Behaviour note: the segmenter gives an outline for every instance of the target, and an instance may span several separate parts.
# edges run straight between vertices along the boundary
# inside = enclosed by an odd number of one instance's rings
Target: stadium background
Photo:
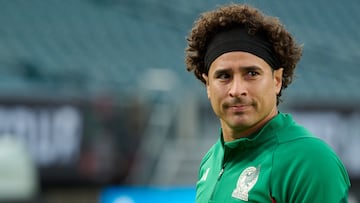
[[[186,72],[183,60],[186,36],[199,13],[231,1],[210,0],[186,1],[166,0],[0,0],[0,139],[10,138],[22,144],[27,153],[10,153],[4,146],[0,152],[0,198],[18,198],[19,188],[12,192],[13,186],[5,183],[4,178],[11,177],[14,183],[17,177],[25,192],[37,187],[38,191],[33,200],[37,202],[104,202],[103,194],[110,190],[121,186],[149,186],[157,188],[192,189],[196,181],[198,165],[203,154],[216,139],[219,125],[210,108],[202,85]],[[232,1],[246,2],[262,9],[268,14],[277,16],[295,36],[298,42],[304,44],[304,55],[298,67],[296,80],[284,93],[284,101],[280,106],[281,110],[293,113],[296,119],[332,145],[347,166],[352,180],[352,198],[360,198],[360,124],[360,78],[360,31],[358,27],[360,4],[357,0],[336,1],[332,0],[278,1],[254,1]],[[22,162],[27,155],[32,162]],[[140,190],[139,194],[144,194],[144,190]]]

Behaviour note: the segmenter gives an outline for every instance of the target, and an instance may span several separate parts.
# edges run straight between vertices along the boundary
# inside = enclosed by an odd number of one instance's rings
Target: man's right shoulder
[[[217,141],[217,142],[213,144],[203,157],[201,163],[200,167],[201,166],[205,165],[204,164],[212,159],[216,159],[217,158],[213,156],[218,156],[222,153],[218,153],[222,150],[222,146],[220,141]]]

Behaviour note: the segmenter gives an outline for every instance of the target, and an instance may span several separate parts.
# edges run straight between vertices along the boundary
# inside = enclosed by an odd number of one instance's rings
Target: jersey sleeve
[[[284,143],[278,146],[273,155],[273,166],[271,178],[271,195],[275,198],[276,202],[290,202],[294,203],[321,202],[333,203],[346,202],[350,183],[348,174],[342,162],[331,148],[324,142],[317,138],[302,138]]]

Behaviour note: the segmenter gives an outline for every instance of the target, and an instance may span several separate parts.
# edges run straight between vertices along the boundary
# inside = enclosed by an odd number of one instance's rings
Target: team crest
[[[252,166],[247,168],[240,174],[240,175],[238,179],[236,187],[233,192],[232,195],[232,197],[245,201],[249,201],[248,200],[249,191],[253,188],[257,181],[259,176],[260,170],[259,166],[258,168]]]

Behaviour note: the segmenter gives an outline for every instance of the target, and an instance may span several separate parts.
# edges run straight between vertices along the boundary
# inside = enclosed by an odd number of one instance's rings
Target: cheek
[[[211,99],[216,100],[218,100],[222,98],[226,95],[226,87],[222,86],[218,86],[214,84],[210,86],[209,85],[208,91],[208,95]]]
[[[261,84],[260,84],[249,89],[249,93],[250,97],[254,96],[255,98],[256,96],[258,101],[262,103],[271,103],[276,100],[277,91],[278,89],[273,82],[265,82]]]
[[[216,86],[213,85],[208,87],[208,97],[210,100],[211,104],[213,107],[214,108],[218,108],[220,107],[217,107],[221,105],[221,101],[226,97],[226,90],[225,92],[224,88],[220,88]]]

